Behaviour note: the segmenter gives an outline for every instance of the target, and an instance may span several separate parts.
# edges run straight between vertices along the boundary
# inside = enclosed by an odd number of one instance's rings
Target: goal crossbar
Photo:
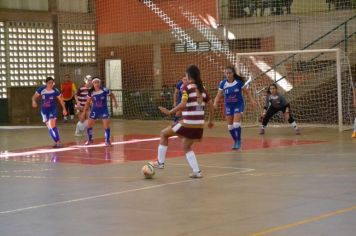
[[[333,49],[319,49],[297,50],[275,51],[258,52],[242,53],[236,53],[237,63],[239,63],[239,57],[244,56],[256,56],[275,55],[290,54],[294,54],[293,56],[298,54],[311,53],[335,53],[336,62],[337,84],[337,94],[338,120],[338,127],[340,132],[344,131],[343,130],[343,123],[342,92],[342,88],[341,79],[342,75],[341,68],[341,51],[338,47]]]

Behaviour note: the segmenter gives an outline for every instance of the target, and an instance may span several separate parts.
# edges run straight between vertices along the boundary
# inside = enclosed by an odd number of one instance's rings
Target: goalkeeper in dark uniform
[[[288,120],[295,132],[295,134],[299,135],[300,134],[300,130],[299,130],[295,120],[290,112],[290,104],[282,94],[278,93],[277,85],[275,84],[271,84],[267,92],[266,101],[261,117],[262,125],[260,132],[261,136],[265,133],[265,129],[269,121],[273,116],[275,114],[280,111],[283,113],[285,120]]]

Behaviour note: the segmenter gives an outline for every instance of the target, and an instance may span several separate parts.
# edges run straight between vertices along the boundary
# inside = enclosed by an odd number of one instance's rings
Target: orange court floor
[[[203,141],[193,146],[203,175],[203,179],[192,179],[188,177],[191,170],[184,156],[179,137],[170,138],[165,168],[157,170],[153,179],[144,179],[140,171],[145,163],[156,158],[160,130],[169,125],[170,121],[111,120],[112,147],[103,147],[104,134],[101,122],[97,122],[94,128],[94,145],[84,147],[85,137],[74,137],[75,123],[58,124],[63,148],[51,149],[52,142],[44,125],[28,126],[0,126],[0,235],[29,235],[33,236],[52,235],[188,235],[279,235],[297,236],[332,235],[356,235],[356,139],[351,139],[351,131],[338,132],[337,128],[301,127],[302,135],[295,135],[290,127],[267,127],[265,136],[258,135],[258,127],[242,128],[242,149],[231,150],[232,142],[225,123],[219,121],[213,129],[205,128]]]

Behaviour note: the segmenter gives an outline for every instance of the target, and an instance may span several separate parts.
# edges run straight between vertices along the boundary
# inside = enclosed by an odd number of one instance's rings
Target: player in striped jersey
[[[238,75],[237,74],[235,68],[232,66],[227,66],[225,69],[225,73],[224,78],[219,85],[218,92],[214,100],[214,108],[217,109],[221,97],[224,96],[225,113],[226,119],[228,125],[228,129],[234,142],[232,148],[233,149],[239,149],[241,146],[241,121],[242,115],[244,111],[244,103],[243,92],[247,95],[253,107],[255,107],[256,103],[248,89],[244,87],[245,83],[244,78]]]
[[[89,115],[88,112],[83,115],[83,112],[85,104],[88,98],[88,92],[89,90],[92,86],[92,76],[90,75],[86,75],[84,79],[84,84],[78,89],[76,94],[75,97],[76,103],[76,107],[79,113],[78,115],[79,119],[76,126],[75,136],[82,136],[84,131],[87,126],[87,119]]]
[[[160,111],[166,115],[170,115],[174,114],[178,111],[182,111],[182,117],[181,121],[170,126],[162,130],[160,134],[160,143],[158,147],[158,155],[156,161],[151,162],[152,165],[157,168],[164,168],[165,159],[168,146],[168,138],[172,136],[177,135],[182,138],[184,151],[188,162],[193,171],[189,176],[192,178],[201,178],[202,176],[195,154],[192,148],[193,143],[197,141],[201,141],[203,134],[204,123],[205,107],[207,106],[209,110],[208,126],[209,128],[213,127],[214,108],[209,96],[204,87],[200,75],[200,71],[198,67],[194,65],[190,65],[186,71],[186,76],[188,80],[188,84],[182,87],[182,98],[180,103],[170,110],[163,107],[159,107]]]
[[[51,77],[47,77],[45,81],[46,85],[37,88],[35,93],[32,97],[32,107],[35,108],[38,106],[36,100],[41,96],[41,115],[44,122],[48,128],[50,136],[51,136],[55,143],[53,147],[57,148],[62,146],[60,139],[58,128],[56,127],[57,115],[57,109],[56,98],[59,101],[63,109],[63,115],[66,116],[67,112],[62,96],[58,89],[54,88],[54,79]]]

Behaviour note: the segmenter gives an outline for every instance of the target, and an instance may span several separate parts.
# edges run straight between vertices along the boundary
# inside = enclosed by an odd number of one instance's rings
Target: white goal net
[[[279,51],[271,52],[237,53],[238,63],[238,68],[243,74],[251,79],[250,86],[257,96],[257,100],[260,108],[264,107],[264,102],[267,89],[270,84],[274,83],[278,85],[279,92],[285,95],[291,106],[291,110],[298,123],[307,124],[318,126],[338,126],[340,131],[347,129],[353,122],[355,115],[353,108],[353,97],[352,92],[353,84],[350,66],[347,58],[343,52],[339,49],[318,49],[314,50]],[[283,122],[282,117],[276,116],[272,122]]]

